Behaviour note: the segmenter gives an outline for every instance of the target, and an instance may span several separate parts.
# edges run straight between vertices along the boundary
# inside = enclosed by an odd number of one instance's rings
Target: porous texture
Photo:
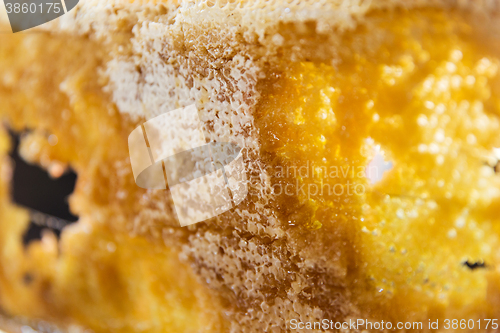
[[[371,53],[392,37],[380,21],[397,22],[398,14],[410,21],[433,15],[417,9],[421,7],[456,8],[471,13],[470,21],[483,20],[496,32],[498,1],[333,1],[171,2],[82,1],[75,10],[41,28],[43,37],[27,35],[3,44],[2,61],[18,64],[3,67],[2,97],[11,101],[2,111],[16,128],[34,128],[39,130],[25,140],[24,156],[49,168],[54,161],[71,165],[79,174],[77,189],[72,198],[72,209],[82,217],[80,224],[97,225],[118,235],[114,241],[127,243],[129,235],[151,243],[151,251],[157,251],[158,242],[163,242],[168,262],[177,262],[169,256],[172,252],[192,268],[181,267],[191,279],[191,268],[201,283],[193,293],[200,304],[185,313],[200,313],[199,323],[210,323],[206,331],[257,332],[281,332],[289,330],[290,320],[318,321],[324,318],[341,321],[351,318],[390,319],[395,321],[422,320],[455,313],[455,307],[466,307],[462,314],[478,317],[493,315],[491,308],[498,302],[497,273],[481,273],[479,291],[492,293],[483,309],[478,306],[485,296],[458,305],[447,299],[436,306],[434,296],[419,303],[418,287],[403,290],[393,299],[386,293],[379,297],[380,282],[385,287],[396,274],[363,268],[368,257],[378,265],[391,265],[391,259],[378,261],[365,254],[380,244],[363,236],[364,230],[379,233],[383,218],[373,213],[371,223],[359,223],[363,201],[338,197],[332,212],[324,213],[328,222],[318,226],[300,196],[280,197],[272,190],[277,177],[273,170],[278,165],[299,165],[296,159],[282,160],[267,127],[280,118],[269,111],[269,105],[283,111],[289,91],[279,88],[297,89],[296,102],[309,83],[327,88],[335,79],[335,67],[357,49],[369,60],[376,59]],[[249,197],[235,209],[209,221],[185,228],[174,227],[171,202],[163,192],[142,190],[135,187],[127,159],[126,136],[135,126],[157,115],[193,103],[198,107],[207,140],[236,142],[244,149],[248,176],[252,179]],[[43,303],[25,311],[10,298],[2,301],[11,314],[51,320],[65,324],[74,322],[98,331],[111,329],[90,320],[92,312],[87,316],[61,311],[54,316],[40,309],[62,306]],[[143,276],[123,272],[122,278],[132,285],[156,278],[171,282],[169,273],[151,271]],[[63,51],[75,57],[87,55],[82,67],[71,67],[70,61],[48,66]],[[210,311],[203,310],[215,293],[217,300],[213,308],[225,318],[209,321]],[[376,206],[385,212],[405,207],[400,198]],[[43,135],[47,131],[61,138],[58,147],[49,147]],[[132,330],[138,323],[131,320],[124,325],[111,328],[118,331]],[[357,36],[371,28],[380,33],[357,40]],[[485,204],[486,217],[495,212],[494,203]],[[63,232],[62,243],[71,248],[67,240],[76,233]],[[144,331],[162,331],[161,325],[145,325]],[[29,83],[37,88],[35,92],[18,92]],[[65,48],[63,40],[70,35],[76,42]],[[494,133],[499,124],[492,120],[487,133]],[[369,161],[367,156],[355,155],[363,166]],[[97,284],[93,292],[103,292],[109,286]],[[147,255],[148,247],[140,242],[140,255]],[[55,91],[54,96],[43,96],[48,86]],[[428,20],[439,29],[441,18]],[[71,309],[78,308],[78,299],[67,304]],[[134,264],[144,260],[139,255],[130,259]],[[40,296],[44,291],[43,286],[31,292]],[[166,284],[164,288],[176,290],[183,287]],[[320,78],[316,81],[306,76],[314,72]],[[92,306],[102,301],[95,299],[83,305]],[[271,94],[278,96],[278,104],[269,100]],[[36,105],[25,106],[27,98],[34,100]],[[26,47],[26,43],[39,43],[38,48]],[[413,16],[406,16],[406,10],[418,12]],[[62,127],[60,117],[69,114]],[[300,63],[313,63],[301,70]],[[179,332],[193,327],[175,327]],[[157,317],[144,315],[145,322]],[[496,142],[488,139],[483,148]],[[42,46],[49,45],[50,52],[44,51]],[[82,147],[77,152],[71,151],[74,146]],[[68,135],[66,128],[77,128]],[[497,240],[489,239],[488,244],[497,244]],[[115,313],[105,307],[104,314]],[[306,141],[311,150],[318,148]],[[38,69],[27,74],[26,68]],[[396,271],[405,263],[394,265]],[[3,288],[14,282],[8,279]],[[444,17],[452,20],[461,16]],[[88,264],[82,259],[81,268]]]

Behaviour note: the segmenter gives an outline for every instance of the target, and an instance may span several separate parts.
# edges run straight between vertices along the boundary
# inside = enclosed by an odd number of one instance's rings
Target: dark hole
[[[471,262],[467,261],[462,264],[467,267],[472,270],[480,268],[485,268],[487,267],[485,263],[486,262]]]
[[[41,239],[43,229],[48,229],[48,228],[38,225],[31,221],[28,228],[25,232],[23,236],[23,243],[24,245],[28,245],[31,241]],[[60,230],[53,230],[55,234],[56,234],[58,238],[60,235]]]
[[[32,275],[32,273],[31,275],[28,271],[28,273],[25,273],[23,277],[23,283],[26,285],[32,284],[30,283],[33,282],[34,279]]]
[[[25,245],[34,240],[40,239],[42,230],[46,229],[50,229],[59,237],[61,229],[66,225],[77,220],[77,216],[70,213],[67,201],[67,197],[73,192],[76,180],[76,174],[70,170],[59,178],[55,179],[51,178],[47,172],[36,165],[26,163],[18,154],[19,138],[19,134],[10,132],[12,143],[12,148],[10,156],[14,164],[14,169],[12,182],[13,198],[14,202],[19,205],[29,209],[30,213],[31,221],[30,225],[23,237],[23,241]]]

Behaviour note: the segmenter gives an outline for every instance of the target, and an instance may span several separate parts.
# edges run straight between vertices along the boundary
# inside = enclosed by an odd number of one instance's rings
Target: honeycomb
[[[341,43],[345,47],[337,65],[304,61],[290,64],[262,89],[268,92],[262,99],[256,118],[256,124],[261,130],[262,150],[274,172],[273,183],[282,219],[293,229],[300,229],[295,235],[303,248],[311,247],[320,253],[329,253],[325,248],[335,249],[329,258],[337,257],[340,264],[335,273],[357,283],[355,289],[362,279],[376,291],[369,301],[372,313],[397,321],[402,312],[445,318],[451,308],[455,317],[475,319],[495,313],[487,298],[495,299],[498,295],[487,295],[488,283],[498,259],[498,214],[500,194],[500,176],[493,170],[496,162],[493,152],[500,142],[498,54],[487,48],[492,41],[471,33],[471,27],[459,15],[427,10],[416,13],[399,13],[388,20],[387,15],[373,14],[373,27],[345,36]],[[377,144],[394,166],[374,185],[367,176]],[[465,262],[486,264],[491,269],[470,271]],[[381,42],[364,51],[370,38]],[[308,236],[310,232],[327,234],[319,239]],[[395,311],[395,304],[401,305],[402,311]],[[312,239],[322,245],[311,245]]]
[[[69,205],[80,221],[64,229],[59,241],[50,231],[24,249],[21,237],[28,224],[28,215],[8,200],[9,162],[3,158],[0,188],[0,308],[5,315],[44,331],[42,323],[49,322],[66,331],[123,332],[288,332],[291,319],[303,321],[366,319],[392,321],[423,321],[448,318],[482,319],[498,317],[500,278],[498,271],[500,177],[495,171],[495,147],[500,147],[500,90],[496,2],[463,2],[453,10],[449,3],[371,2],[303,2],[293,5],[283,2],[108,2],[84,1],[73,11],[30,34],[0,35],[0,113],[9,127],[25,133],[19,150],[24,158],[47,169],[56,178],[66,166],[75,170],[79,177]],[[147,118],[196,102],[207,139],[237,142],[243,149],[251,182],[249,197],[233,210],[208,221],[184,228],[176,227],[169,192],[140,189],[134,184],[127,148],[127,135]],[[393,166],[374,181],[369,176],[377,156]],[[0,137],[2,155],[9,149],[6,137]],[[484,263],[484,267],[471,270],[465,263]],[[58,137],[56,145],[49,144],[50,134]]]
[[[38,162],[50,171],[70,163],[80,176],[71,204],[75,213],[80,215],[80,223],[66,227],[59,243],[53,233],[45,233],[40,242],[31,242],[27,249],[23,247],[22,236],[29,221],[26,213],[8,203],[5,193],[1,197],[7,216],[1,220],[2,267],[0,275],[2,309],[7,313],[36,320],[41,319],[74,329],[90,328],[97,332],[118,331],[122,332],[151,331],[201,332],[222,330],[222,322],[218,302],[199,282],[191,269],[179,260],[179,246],[165,247],[163,242],[129,236],[134,233],[132,224],[125,228],[126,223],[134,223],[130,213],[139,209],[132,207],[139,204],[144,212],[154,199],[148,199],[148,194],[136,187],[131,176],[126,139],[135,124],[126,117],[121,118],[96,78],[102,55],[95,51],[98,47],[84,38],[72,41],[44,34],[2,37],[1,70],[4,79],[2,87],[3,115],[8,111],[10,124],[14,128],[28,131],[21,148],[21,153]],[[48,132],[60,138],[55,148],[48,141]],[[29,89],[12,89],[9,83],[16,83]],[[3,152],[7,149],[6,138],[2,136]],[[9,169],[6,164],[3,168],[7,182]],[[53,57],[60,59],[57,63],[50,62]],[[126,212],[122,207],[130,207],[133,211]],[[139,256],[148,260],[135,261]]]

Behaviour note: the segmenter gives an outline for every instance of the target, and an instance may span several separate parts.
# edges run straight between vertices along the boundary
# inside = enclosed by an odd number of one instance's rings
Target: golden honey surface
[[[292,244],[300,249],[302,255],[325,261],[330,270],[320,273],[335,282],[323,288],[332,300],[347,289],[352,304],[330,304],[328,299],[315,300],[306,287],[303,295],[314,306],[336,309],[351,307],[359,310],[363,316],[397,321],[449,317],[472,319],[494,316],[500,293],[500,277],[496,271],[499,260],[500,178],[494,171],[493,149],[500,146],[500,56],[489,38],[477,36],[468,21],[458,14],[434,10],[375,12],[357,30],[344,33],[337,57],[332,62],[306,60],[283,64],[262,83],[260,103],[254,114],[260,135],[261,152],[270,169],[276,198],[271,206],[279,215]],[[56,174],[60,165],[71,165],[78,174],[77,187],[70,201],[72,210],[82,218],[77,225],[64,229],[60,243],[50,233],[24,250],[21,237],[28,223],[26,213],[10,204],[7,197],[8,168],[5,161],[2,167],[0,226],[0,306],[7,314],[87,327],[97,332],[175,332],[224,331],[223,307],[186,263],[179,261],[179,251],[190,231],[169,229],[171,208],[162,193],[142,190],[133,183],[125,138],[138,124],[118,112],[103,88],[99,71],[108,59],[107,51],[86,37],[70,38],[41,33],[0,37],[0,112],[16,130],[35,130],[22,142],[21,153]],[[377,150],[392,167],[374,184],[366,177]],[[486,268],[470,271],[463,262],[485,262]],[[59,137],[57,146],[49,145],[48,133]],[[284,249],[280,260],[295,263]],[[2,153],[7,152],[6,138],[1,137]],[[279,284],[274,288],[286,294]],[[292,288],[301,288],[296,281]]]
[[[336,63],[304,62],[291,64],[261,89],[267,93],[258,110],[257,123],[261,131],[262,143],[274,176],[273,188],[278,196],[278,206],[290,227],[300,230],[299,234],[322,233],[323,250],[333,247],[342,253],[337,259],[334,255],[329,258],[343,262],[341,268],[352,283],[351,288],[370,304],[371,313],[386,319],[445,317],[447,313],[466,320],[491,315],[498,294],[493,291],[499,277],[495,272],[500,258],[497,244],[500,236],[500,175],[495,174],[493,152],[500,144],[500,55],[490,48],[486,37],[477,36],[464,18],[456,14],[426,10],[419,12],[372,15],[372,26],[361,27],[341,40],[343,49]],[[384,160],[393,164],[378,182],[371,182],[367,175],[377,169],[371,162],[378,148]],[[471,271],[465,263],[485,263],[486,268]],[[370,296],[363,295],[366,287],[373,290]],[[315,246],[304,241],[304,248]]]

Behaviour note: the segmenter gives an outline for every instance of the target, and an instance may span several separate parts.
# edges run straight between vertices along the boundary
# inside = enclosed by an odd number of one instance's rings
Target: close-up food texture
[[[66,13],[22,24],[10,14],[17,2],[4,0],[0,7],[0,332],[426,332],[497,332],[500,317],[500,0],[320,0],[193,1],[99,0],[61,1]],[[154,146],[160,138],[164,149],[175,153],[204,144],[213,159],[215,145],[237,147],[232,171],[222,167],[213,172],[228,186],[226,207],[187,221],[184,217],[219,197],[191,188],[188,208],[179,206],[178,187],[201,174],[186,176],[191,165],[185,159],[169,174],[169,162],[155,152]],[[136,166],[157,163],[161,186],[146,186],[138,180]],[[59,199],[67,211],[64,216],[49,208]],[[46,3],[19,1],[19,14],[30,3],[40,10]],[[187,127],[187,113],[197,119],[197,133]],[[38,194],[41,204],[31,206],[22,199]],[[72,183],[64,193],[45,185]],[[37,184],[31,177],[36,171],[48,179]],[[148,123],[165,120],[154,132]],[[30,190],[19,192],[24,183]]]

